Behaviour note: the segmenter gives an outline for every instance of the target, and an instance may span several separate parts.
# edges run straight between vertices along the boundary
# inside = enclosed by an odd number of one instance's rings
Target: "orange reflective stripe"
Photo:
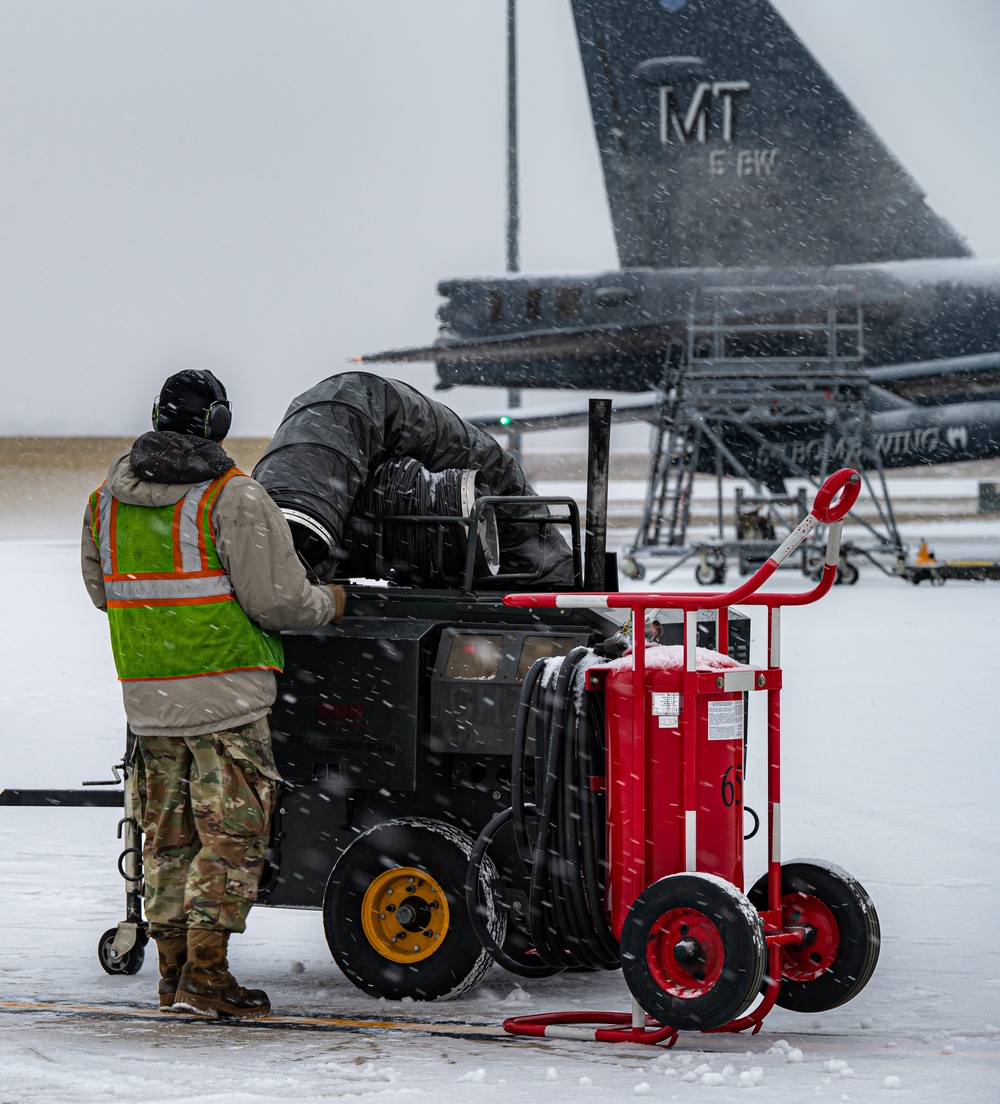
[[[241,476],[246,477],[242,471],[234,467],[222,479],[215,497],[217,500],[218,494],[225,485],[233,478],[237,476]],[[209,525],[213,541],[216,539],[215,534],[213,516],[211,511],[209,517]],[[214,505],[215,499],[213,499],[212,506],[214,511]]]
[[[129,600],[108,600],[107,604],[109,608],[141,608],[161,606],[174,606],[197,605],[235,601],[235,597],[232,593],[224,595],[213,595],[197,597],[183,598],[172,597],[168,598],[145,598]]]
[[[215,483],[211,483],[206,489],[199,502],[196,514],[196,523],[198,538],[198,546],[202,569],[207,569],[208,561],[208,555],[205,537],[205,513],[208,498]]]
[[[284,669],[276,665],[267,664],[253,666],[231,667],[221,671],[203,671],[187,674],[169,676],[171,680],[206,677],[216,674],[225,674],[243,671],[254,671],[269,670],[280,672]],[[144,681],[154,681],[148,678],[134,677],[119,677],[119,682]]]
[[[188,573],[172,572],[149,573],[137,572],[104,576],[105,582],[129,581],[165,581],[177,579],[198,579],[222,577],[227,574],[225,570],[220,568]]]
[[[207,563],[207,552],[204,543],[206,521],[213,543],[216,539],[212,517],[212,511],[216,499],[222,488],[235,476],[245,474],[234,466],[222,476],[212,482],[206,490],[199,504],[198,519],[199,545],[202,550],[203,558],[203,565]]]

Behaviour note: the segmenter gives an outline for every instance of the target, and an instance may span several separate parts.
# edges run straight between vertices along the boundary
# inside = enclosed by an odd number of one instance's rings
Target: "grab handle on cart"
[[[758,582],[756,575],[749,581],[755,584],[750,588],[751,592],[785,560],[817,526],[821,524],[831,526],[828,535],[825,563],[836,565],[839,555],[840,539],[843,521],[856,502],[861,490],[861,477],[855,469],[846,468],[833,473],[825,480],[816,495],[811,512],[792,531],[788,537],[763,566],[761,571],[774,564]]]
[[[824,596],[833,585],[838,565],[843,521],[855,504],[861,492],[861,476],[853,468],[843,468],[829,476],[817,492],[811,512],[795,527],[783,543],[748,580],[733,590],[723,593],[660,593],[624,592],[612,594],[546,594],[534,593],[505,595],[504,605],[515,607],[598,608],[629,608],[635,611],[657,607],[696,610],[719,609],[741,602],[772,606],[809,604]],[[829,527],[822,577],[811,591],[787,594],[756,594],[760,587],[820,523]]]
[[[842,521],[854,506],[860,494],[861,482],[858,472],[848,467],[831,474],[823,483],[816,495],[811,512],[821,524],[831,524]]]

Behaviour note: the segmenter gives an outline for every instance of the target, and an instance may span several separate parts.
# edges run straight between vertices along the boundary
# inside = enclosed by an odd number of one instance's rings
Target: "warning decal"
[[[730,701],[713,701],[708,703],[708,740],[743,740],[743,700],[732,700]]]

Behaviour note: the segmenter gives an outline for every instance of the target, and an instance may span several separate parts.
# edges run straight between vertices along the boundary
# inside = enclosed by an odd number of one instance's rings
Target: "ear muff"
[[[206,413],[204,427],[204,436],[210,440],[217,441],[223,440],[228,434],[232,422],[231,403],[226,400],[218,400],[213,402]]]
[[[186,375],[207,376],[208,380],[199,378],[195,380],[196,391],[182,385],[179,393],[174,389],[164,411],[160,409],[163,390],[153,400],[151,419],[154,431],[162,431],[170,429],[215,441],[222,441],[228,434],[232,424],[231,404],[225,397],[225,389],[211,373],[188,373]],[[198,394],[207,384],[215,394],[213,399]],[[167,387],[179,377],[171,377],[164,386]]]

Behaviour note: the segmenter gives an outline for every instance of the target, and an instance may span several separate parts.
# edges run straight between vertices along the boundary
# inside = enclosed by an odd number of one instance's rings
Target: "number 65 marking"
[[[731,765],[726,770],[722,778],[721,787],[722,801],[726,807],[730,807],[734,804],[742,805],[742,772],[739,766]]]

